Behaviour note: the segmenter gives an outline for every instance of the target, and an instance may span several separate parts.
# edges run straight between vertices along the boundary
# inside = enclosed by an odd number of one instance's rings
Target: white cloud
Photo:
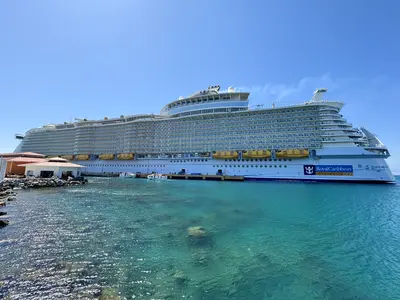
[[[325,74],[320,77],[305,77],[298,82],[293,84],[278,84],[268,83],[262,86],[239,87],[238,90],[244,91],[248,91],[251,93],[250,100],[251,104],[269,104],[273,102],[278,103],[285,103],[289,101],[295,102],[297,103],[311,99],[312,95],[316,88],[328,88],[329,92],[335,91],[339,89],[343,83],[347,83],[355,79],[337,80],[333,80],[329,74]]]

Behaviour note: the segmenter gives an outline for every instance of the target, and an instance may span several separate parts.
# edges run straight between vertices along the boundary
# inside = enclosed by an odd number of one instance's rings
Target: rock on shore
[[[16,187],[23,188],[35,188],[52,187],[56,187],[72,185],[78,185],[87,183],[87,179],[79,178],[66,180],[60,179],[56,177],[50,178],[32,178],[12,179],[8,179],[0,182],[0,198],[7,196],[15,196],[11,190]]]
[[[9,224],[9,220],[8,220],[7,216],[0,216],[0,228],[3,227],[7,226]]]

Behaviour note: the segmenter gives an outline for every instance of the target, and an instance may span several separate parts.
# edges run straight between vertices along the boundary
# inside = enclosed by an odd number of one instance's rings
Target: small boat
[[[151,174],[147,176],[147,179],[150,180],[165,180],[169,178],[165,175],[161,174]]]
[[[119,174],[119,177],[124,178],[136,178],[136,174],[134,173],[127,172],[123,172]]]

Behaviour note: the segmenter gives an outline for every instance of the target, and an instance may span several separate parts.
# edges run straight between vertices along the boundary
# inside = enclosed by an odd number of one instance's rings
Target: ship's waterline
[[[321,98],[327,89],[317,89],[312,99],[302,104],[292,106],[253,110],[248,107],[249,93],[236,91],[232,88],[221,92],[219,86],[214,86],[185,98],[183,97],[166,105],[161,111],[160,115],[139,115],[93,121],[89,120],[78,120],[77,122],[46,126],[28,131],[18,148],[19,150],[43,153],[47,155],[62,155],[69,159],[77,159],[85,168],[84,172],[99,174],[110,172],[137,172],[217,174],[245,176],[250,179],[280,179],[393,182],[394,178],[385,160],[390,156],[389,151],[377,137],[365,128],[355,129],[340,113],[343,103],[336,101],[326,101]]]

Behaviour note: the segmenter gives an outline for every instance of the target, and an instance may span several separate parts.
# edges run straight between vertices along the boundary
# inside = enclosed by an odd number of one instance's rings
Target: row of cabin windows
[[[230,168],[234,167],[233,168],[239,167],[237,168],[243,167],[241,168],[250,167],[258,167],[262,168],[263,167],[268,168],[268,166],[271,168],[273,167],[278,168],[276,167],[283,168],[281,167],[287,168],[287,165],[270,165],[213,165],[213,167],[218,168],[230,167]]]
[[[170,160],[170,162],[206,162],[209,160],[207,159],[189,159],[185,160]]]
[[[218,96],[213,96],[215,97],[201,98],[189,99],[187,100],[175,103],[172,104],[168,106],[168,109],[170,109],[174,107],[178,107],[186,105],[203,103],[207,103],[216,101],[225,100],[229,100],[232,98],[229,96],[220,97]]]
[[[292,159],[225,159],[226,162],[230,161],[235,162],[241,162],[239,161],[246,162],[244,161],[248,162],[251,161],[251,162],[255,161],[256,162],[261,161],[259,162],[266,161],[264,162],[271,161],[292,161]],[[187,162],[206,162],[209,160],[207,159],[188,159],[186,160],[170,160],[170,162],[180,162],[178,163]]]

